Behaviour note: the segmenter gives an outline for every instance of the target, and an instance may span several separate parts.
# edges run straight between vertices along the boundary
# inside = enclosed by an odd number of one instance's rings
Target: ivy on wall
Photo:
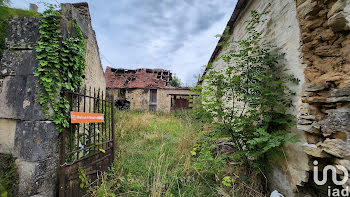
[[[37,58],[39,62],[37,71],[33,74],[39,78],[39,90],[40,96],[39,101],[45,114],[50,117],[50,120],[54,122],[59,130],[68,127],[68,123],[66,117],[69,113],[70,107],[68,100],[64,96],[62,90],[78,91],[82,82],[82,77],[85,71],[85,48],[84,39],[80,27],[73,22],[72,23],[76,31],[74,36],[70,35],[66,38],[62,39],[60,28],[61,13],[55,10],[54,5],[49,5],[47,10],[43,14],[40,26],[40,38],[36,48]]]

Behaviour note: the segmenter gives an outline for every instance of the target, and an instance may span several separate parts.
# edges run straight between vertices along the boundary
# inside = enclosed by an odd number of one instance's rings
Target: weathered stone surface
[[[341,165],[348,169],[350,172],[350,161],[348,160],[340,159],[336,158],[334,162],[339,165]]]
[[[350,90],[350,80],[344,80],[346,81],[342,81],[338,86],[339,89],[346,89]]]
[[[327,73],[326,73],[322,75],[317,78],[316,78],[314,82],[340,82],[346,78],[347,76],[342,73],[336,71],[332,71]]]
[[[323,31],[321,35],[320,33],[320,35],[322,39],[323,40],[327,41],[333,39],[334,37],[334,33],[331,29],[327,29]]]
[[[3,86],[0,95],[0,109],[3,113],[0,113],[0,118],[9,118],[25,120],[43,120],[47,119],[37,101],[39,97],[37,86],[37,81],[33,74],[37,67],[38,62],[36,58],[35,50],[6,50],[0,64],[0,68],[1,74],[4,78]]]
[[[328,19],[328,24],[332,29],[332,30],[336,32],[341,31],[343,31],[350,30],[349,22],[347,21],[346,16],[344,12],[340,12],[333,15],[333,16]]]
[[[300,13],[301,16],[304,17],[309,14],[311,14],[318,11],[319,10],[317,6],[317,1],[310,0],[306,0],[306,1],[299,5],[297,9],[298,13]]]
[[[305,144],[307,143],[303,144],[303,148],[305,153],[314,157],[322,158],[326,158],[331,156],[325,152],[320,148],[319,148],[314,144]]]
[[[321,140],[322,142],[322,138],[321,136],[317,134],[313,135],[314,134],[307,133],[306,136],[306,142],[309,144],[318,144]]]
[[[303,86],[304,91],[310,92],[314,92],[326,89],[329,87],[329,83],[324,82],[322,83],[305,83]]]
[[[88,38],[90,31],[92,31],[91,27],[89,27],[90,23],[90,21],[86,21],[81,15],[77,9],[75,9],[73,5],[68,3],[63,3],[65,4],[61,4],[61,8],[62,8],[61,12],[66,20],[74,20],[79,27],[80,27],[83,34],[85,38]],[[65,34],[64,31],[63,34]]]
[[[343,10],[345,6],[346,2],[346,0],[338,0],[337,2],[333,4],[333,5],[327,14],[327,18],[329,18],[333,16],[334,14],[339,12]]]
[[[327,99],[329,98],[322,96],[308,96],[310,97],[303,98],[302,101],[306,103],[321,103],[328,102]]]
[[[83,34],[86,39],[86,67],[85,76],[83,84],[87,86],[105,91],[106,89],[106,85],[105,78],[102,66],[97,42],[95,32],[92,28],[91,23],[89,12],[88,8],[83,6],[78,8],[71,4],[62,4],[62,9],[61,11],[66,19],[75,21],[81,28]],[[62,30],[63,36],[67,34],[66,30]]]
[[[14,146],[15,131],[16,127],[16,122],[15,120],[7,119],[0,119],[0,153],[2,153],[11,154],[13,150]]]
[[[337,157],[342,158],[350,156],[350,148],[347,143],[342,140],[338,139],[331,139],[327,138],[321,145],[322,149],[326,152]]]
[[[17,118],[15,110],[8,102],[8,98],[7,97],[9,86],[8,82],[15,77],[5,77],[3,80],[3,81],[0,93],[0,109],[1,113],[0,114],[0,118],[13,119]]]
[[[348,108],[342,108],[334,110],[332,113],[331,113],[323,120],[319,122],[321,126],[321,131],[324,136],[328,136],[331,135],[331,134],[339,131],[350,132],[350,109]]]
[[[317,19],[307,21],[306,23],[305,21],[305,28],[306,28],[310,31],[311,31],[316,28],[319,27],[321,27],[324,22],[325,21],[321,18],[315,18]]]
[[[334,133],[330,136],[331,138],[340,139],[344,141],[348,141],[347,140],[349,137],[348,132],[339,131]]]
[[[37,81],[35,75],[19,75],[12,78],[8,81],[7,100],[7,105],[10,105],[14,110],[16,115],[15,119],[26,120],[47,120],[48,118],[44,114],[39,103],[38,104],[39,95],[37,87]],[[6,118],[8,117],[3,117]]]
[[[312,120],[304,119],[298,119],[298,124],[301,125],[309,125],[313,123],[313,121]]]
[[[8,76],[12,76],[33,75],[33,74],[37,68],[38,62],[36,58],[36,55],[35,50],[6,50],[4,53],[0,63],[0,75],[4,77]]]
[[[57,176],[57,169],[58,157],[53,157],[43,161],[33,162],[27,161],[20,159],[16,159],[16,164],[18,168],[19,174],[19,192],[20,196],[32,196],[34,195],[46,197],[51,197],[55,196],[56,190],[53,188],[56,188]]]
[[[10,48],[21,49],[30,49],[34,48],[35,45],[39,38],[39,28],[40,18],[28,17],[18,17],[9,19],[9,25],[7,31],[5,43],[6,47]]]
[[[318,58],[316,55],[313,62],[313,63],[318,70],[324,73],[326,73],[330,71],[335,70],[336,68],[341,66],[343,62],[344,61],[342,57],[334,57]]]
[[[297,125],[297,128],[303,131],[310,133],[321,133],[319,132],[321,131],[312,125]]]
[[[348,89],[334,89],[333,91],[332,89],[331,96],[334,97],[339,97],[350,96],[350,90]]]
[[[321,56],[339,56],[341,55],[340,52],[339,48],[335,47],[337,46],[328,45],[326,46],[321,46],[316,48],[315,50],[315,54]]]
[[[350,102],[350,97],[346,96],[344,97],[332,97],[327,99],[327,102],[334,102],[332,103],[341,102]]]
[[[16,151],[15,155],[19,158],[23,159],[27,161],[38,161],[47,159],[57,154],[58,136],[59,132],[55,129],[55,125],[49,121],[18,121],[16,126],[15,143],[15,151]]]

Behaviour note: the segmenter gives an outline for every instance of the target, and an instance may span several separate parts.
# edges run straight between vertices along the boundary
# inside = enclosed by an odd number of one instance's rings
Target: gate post
[[[112,152],[113,150],[112,155],[112,162],[114,161],[115,155],[115,130],[114,115],[114,97],[115,96],[111,95],[111,122],[112,126],[111,124],[112,130],[112,138],[113,142],[111,143],[113,143]]]
[[[59,175],[59,197],[64,197],[65,189],[65,176],[64,172],[65,156],[65,136],[66,130],[64,129],[60,134],[61,139],[60,146],[60,158]]]

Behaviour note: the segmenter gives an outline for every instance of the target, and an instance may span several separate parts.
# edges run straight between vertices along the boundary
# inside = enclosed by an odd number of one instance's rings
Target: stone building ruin
[[[107,90],[110,94],[114,95],[117,99],[116,103],[118,108],[122,109],[126,109],[146,111],[167,111],[190,108],[189,103],[189,96],[193,94],[189,87],[174,87],[170,86],[170,82],[172,79],[172,74],[169,70],[159,69],[148,69],[144,68],[140,69],[118,69],[107,67],[105,74],[106,76]]]

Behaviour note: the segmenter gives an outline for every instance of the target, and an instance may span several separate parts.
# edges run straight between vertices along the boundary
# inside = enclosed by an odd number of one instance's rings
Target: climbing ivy
[[[68,126],[66,115],[69,113],[70,107],[69,103],[65,97],[62,90],[78,91],[81,85],[85,69],[85,50],[84,39],[79,26],[72,22],[72,24],[75,28],[75,35],[70,35],[66,38],[62,39],[60,28],[61,13],[55,10],[56,7],[52,5],[48,5],[48,9],[43,14],[40,26],[40,38],[36,48],[37,58],[39,62],[37,71],[33,74],[39,78],[40,89],[40,96],[39,101],[45,114],[50,117],[50,120],[54,122],[60,130]]]

